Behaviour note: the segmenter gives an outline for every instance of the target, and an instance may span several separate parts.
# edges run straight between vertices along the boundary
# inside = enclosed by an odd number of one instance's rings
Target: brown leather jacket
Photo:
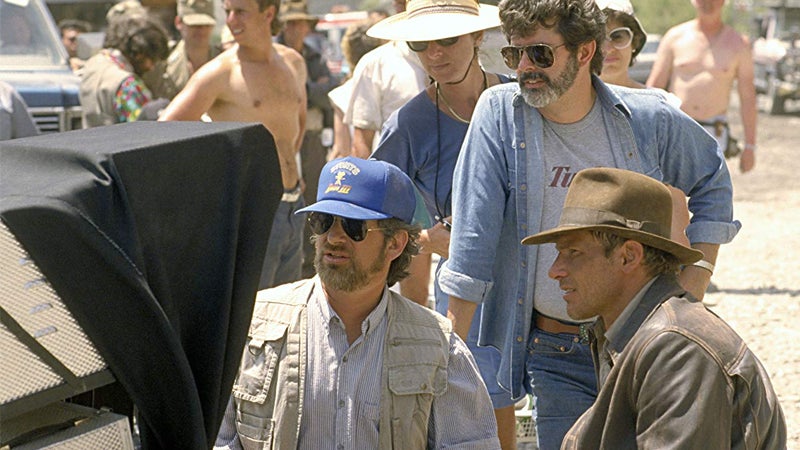
[[[562,444],[562,449],[784,449],[786,445],[786,426],[784,416],[765,369],[739,336],[726,323],[680,287],[675,276],[662,276],[653,283],[636,309],[624,325],[620,338],[610,348],[612,367],[606,379],[600,381],[601,389],[594,404],[568,432]],[[592,335],[593,357],[598,368],[598,339]]]

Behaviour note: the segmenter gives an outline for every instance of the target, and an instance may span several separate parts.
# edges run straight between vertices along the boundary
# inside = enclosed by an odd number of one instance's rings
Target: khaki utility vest
[[[314,280],[302,281],[259,292],[243,358],[233,391],[236,407],[236,427],[243,449],[293,449],[297,446],[303,407],[307,353],[307,303],[314,288]],[[429,416],[434,397],[442,395],[447,387],[447,369],[452,329],[449,321],[389,290],[388,324],[382,368],[379,439],[381,449],[427,449]]]

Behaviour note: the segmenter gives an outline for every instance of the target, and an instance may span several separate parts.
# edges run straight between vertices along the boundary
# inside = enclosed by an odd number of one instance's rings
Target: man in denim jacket
[[[309,224],[314,234],[317,277],[259,292],[240,368],[215,448],[274,449],[413,449],[440,448],[467,449],[500,449],[490,398],[467,346],[452,332],[449,322],[443,317],[392,292],[386,287],[405,277],[411,259],[418,249],[415,241],[421,228],[411,224],[416,202],[411,180],[396,167],[382,161],[348,158],[330,161],[322,170],[316,203],[298,212],[309,213]]]
[[[679,285],[675,276],[680,264],[689,265],[703,258],[702,253],[670,240],[671,208],[670,193],[661,182],[636,172],[610,168],[593,168],[580,171],[570,185],[558,227],[524,238],[523,244],[554,243],[558,254],[548,274],[559,283],[569,316],[575,319],[598,318],[589,337],[600,391],[597,400],[567,433],[561,449],[679,448],[684,449],[785,449],[787,434],[785,419],[765,368],[734,330]]]
[[[602,44],[606,38],[604,16],[593,0],[504,0],[499,5],[503,31],[511,45],[502,50],[505,62],[516,70],[520,84],[491,87],[479,100],[455,170],[453,193],[453,224],[449,258],[439,277],[442,290],[451,296],[448,313],[456,332],[465,337],[477,303],[483,303],[478,345],[490,345],[502,350],[497,381],[517,399],[527,392],[534,395],[540,449],[558,448],[566,431],[592,403],[596,395],[596,383],[589,349],[580,327],[590,323],[569,318],[557,284],[547,278],[547,266],[556,257],[553,249],[523,248],[519,241],[529,234],[555,226],[569,183],[578,169],[606,166],[635,170],[676,187],[688,194],[692,220],[686,231],[692,246],[704,252],[706,261],[686,267],[678,277],[683,287],[700,299],[708,285],[719,245],[731,241],[740,227],[732,218],[732,188],[727,168],[714,139],[688,116],[669,105],[659,92],[609,87],[596,77],[602,66]]]

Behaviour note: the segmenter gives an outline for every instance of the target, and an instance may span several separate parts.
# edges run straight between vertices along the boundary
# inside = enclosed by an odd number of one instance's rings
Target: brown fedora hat
[[[579,171],[574,178],[567,193],[559,224],[556,228],[523,238],[522,244],[531,245],[554,242],[564,234],[581,230],[603,230],[672,254],[683,264],[690,264],[703,258],[701,251],[679,244],[671,239],[672,201],[670,193],[664,184],[650,177],[631,171],[612,168],[592,168]]]
[[[311,28],[315,26],[319,19],[318,17],[308,13],[308,6],[306,1],[291,1],[283,2],[280,7],[279,16],[280,20],[285,23],[291,21],[306,21],[311,22]]]

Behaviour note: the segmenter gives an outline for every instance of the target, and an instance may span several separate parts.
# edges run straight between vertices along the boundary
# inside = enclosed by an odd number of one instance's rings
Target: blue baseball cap
[[[372,159],[368,160],[352,157],[346,157],[328,162],[321,171],[319,182],[316,203],[299,210],[295,213],[320,212],[352,219],[373,220],[396,218],[411,225],[414,216],[416,200],[413,184],[408,176],[395,166],[386,162]]]

